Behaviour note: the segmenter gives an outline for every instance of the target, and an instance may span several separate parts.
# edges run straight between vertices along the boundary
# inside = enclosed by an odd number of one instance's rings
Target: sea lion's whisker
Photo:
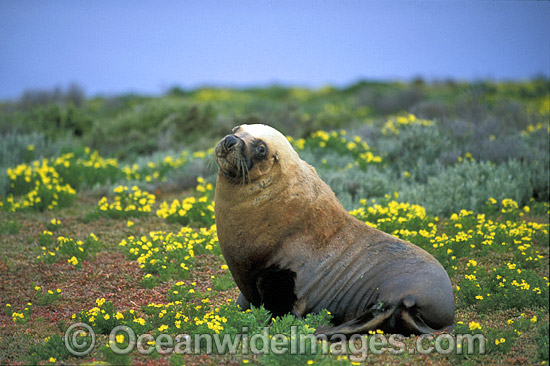
[[[247,180],[248,173],[248,169],[246,163],[244,159],[241,159],[241,167],[242,181],[241,179],[242,185],[245,185]]]
[[[243,185],[247,183],[249,174],[249,171],[248,166],[244,160],[243,158],[244,175],[243,173]]]
[[[216,163],[217,161],[218,156],[214,151],[210,156],[207,162],[207,163],[206,167],[209,172],[215,167],[214,165],[215,161]]]
[[[243,185],[244,185],[243,176],[244,178],[244,171],[243,160],[241,159],[239,159],[239,169],[238,169],[240,177],[240,184]]]

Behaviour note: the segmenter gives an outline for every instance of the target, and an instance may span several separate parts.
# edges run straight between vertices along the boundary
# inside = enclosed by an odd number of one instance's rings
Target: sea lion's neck
[[[340,230],[348,223],[349,214],[343,207],[332,190],[317,174],[314,168],[301,160],[301,176],[297,176],[293,186],[289,191],[302,193],[296,202],[302,213],[299,219],[304,229],[311,237],[312,241],[311,245],[315,250],[326,245],[331,237]]]
[[[312,247],[321,246],[345,224],[348,214],[334,194],[330,187],[319,178],[313,167],[299,159],[282,166],[274,167],[272,172],[254,182],[243,185],[234,185],[220,173],[216,188],[215,208],[221,245],[232,242],[239,246],[250,241],[254,245],[261,245],[261,251],[268,252],[283,244],[283,241],[297,235],[304,235],[304,240],[310,241]],[[246,238],[239,234],[239,231],[248,233]]]

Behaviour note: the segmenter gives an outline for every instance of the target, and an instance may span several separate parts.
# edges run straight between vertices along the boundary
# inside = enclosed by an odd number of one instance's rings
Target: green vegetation
[[[239,123],[268,123],[285,133],[302,158],[314,165],[351,214],[367,224],[414,243],[432,253],[449,273],[455,290],[457,327],[454,334],[482,334],[487,338],[486,355],[446,354],[417,355],[410,352],[418,338],[407,337],[404,354],[368,354],[368,362],[398,363],[471,364],[548,363],[549,334],[549,189],[550,83],[547,79],[518,83],[424,83],[420,80],[410,84],[362,82],[343,89],[327,87],[317,90],[294,88],[172,90],[163,97],[128,96],[86,99],[76,85],[65,92],[27,92],[18,102],[0,103],[0,236],[2,289],[0,323],[0,363],[87,363],[103,361],[113,364],[302,364],[343,365],[358,364],[353,355],[322,355],[319,350],[296,356],[269,352],[264,355],[238,354],[186,355],[154,353],[117,355],[111,349],[128,345],[128,337],[120,335],[110,342],[107,337],[114,326],[130,326],[137,335],[228,335],[235,338],[245,326],[250,338],[265,331],[271,336],[292,337],[291,329],[305,336],[331,321],[327,311],[301,319],[289,315],[275,319],[263,308],[242,312],[234,305],[238,291],[219,248],[215,224],[213,194],[217,170],[211,155],[213,145]],[[68,352],[63,336],[68,326],[79,321],[89,325],[98,337],[91,354],[78,358]],[[80,334],[82,343],[91,341],[90,334]],[[199,348],[204,354],[209,344],[200,342]]]

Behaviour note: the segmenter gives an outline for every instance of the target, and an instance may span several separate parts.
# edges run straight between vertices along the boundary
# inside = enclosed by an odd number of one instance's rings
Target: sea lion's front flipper
[[[240,293],[237,299],[236,304],[237,305],[240,307],[241,311],[245,311],[249,309],[250,309],[250,302],[246,299],[242,293]]]
[[[276,266],[270,266],[260,271],[257,281],[257,290],[260,296],[261,302],[267,310],[271,312],[272,317],[282,316],[289,313],[294,313],[294,305],[297,299],[295,292],[295,283],[296,273],[289,269],[283,268]]]
[[[396,313],[397,306],[386,307],[381,302],[372,307],[365,313],[361,316],[334,327],[321,327],[316,330],[315,335],[325,335],[329,337],[336,334],[342,334],[346,335],[357,334],[362,334],[379,329]]]

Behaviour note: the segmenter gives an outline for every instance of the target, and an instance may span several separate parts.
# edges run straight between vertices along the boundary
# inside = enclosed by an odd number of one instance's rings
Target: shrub
[[[474,305],[479,312],[487,312],[497,309],[507,309],[511,308],[520,309],[536,307],[548,307],[548,291],[547,280],[542,277],[532,270],[519,268],[516,264],[508,262],[504,265],[495,268],[489,273],[485,273],[482,269],[478,270],[472,265],[470,273],[466,274],[459,284],[459,290],[457,294],[462,306]]]
[[[488,198],[492,197],[498,200],[510,198],[516,201],[522,206],[533,196],[533,189],[530,176],[526,172],[526,165],[515,161],[499,165],[489,163],[464,161],[460,164],[444,168],[438,175],[429,177],[426,184],[412,184],[408,186],[403,186],[400,192],[402,201],[421,204],[432,214],[443,214],[447,215],[453,212],[458,212],[463,209],[478,211],[484,206]]]
[[[74,138],[58,136],[55,142],[47,139],[44,134],[39,132],[22,133],[12,132],[0,134],[0,167],[6,167],[15,166],[22,163],[28,163],[39,158],[56,156],[60,155],[62,151],[70,149],[75,149],[79,146]]]
[[[136,186],[132,186],[130,190],[127,186],[118,186],[113,189],[116,194],[114,202],[109,203],[107,197],[102,197],[98,203],[96,209],[99,213],[114,218],[141,216],[148,214],[152,211],[152,206],[155,202],[155,195],[142,191]]]
[[[400,191],[402,185],[407,183],[404,181],[400,181],[388,168],[369,167],[364,171],[351,167],[336,171],[330,168],[321,167],[317,167],[320,177],[331,187],[342,204],[346,209],[350,210],[358,207],[362,198],[373,199],[379,199],[389,194]]]
[[[165,281],[174,278],[183,279],[187,277],[191,268],[195,262],[195,255],[210,253],[211,254],[221,254],[217,242],[217,237],[215,233],[215,225],[209,229],[203,228],[196,230],[184,226],[177,234],[168,233],[161,231],[148,233],[149,235],[138,238],[131,236],[121,241],[119,245],[123,248],[129,258],[133,260],[137,260],[144,271],[150,274],[159,274],[161,280]]]
[[[384,115],[406,111],[407,110],[423,98],[423,92],[421,87],[417,86],[405,86],[393,84],[378,85],[374,84],[364,84],[357,93],[357,104],[368,106],[378,113]]]
[[[176,199],[169,204],[166,201],[161,203],[160,207],[156,212],[157,216],[162,218],[170,222],[174,222],[183,225],[189,225],[191,224],[209,227],[215,223],[214,210],[214,203],[212,200],[214,192],[214,188],[211,183],[207,183],[202,177],[197,178],[198,183],[196,190],[201,193],[201,197],[197,198],[193,197],[184,198],[181,202]]]
[[[75,322],[83,322],[89,324],[97,334],[109,334],[116,326],[123,325],[133,317],[133,311],[128,311],[124,313],[117,311],[111,301],[106,301],[104,297],[96,300],[97,306],[87,311],[82,311],[72,317]]]
[[[53,263],[60,259],[65,260],[76,268],[82,268],[82,261],[87,260],[93,257],[99,248],[101,244],[96,236],[92,233],[83,241],[65,237],[59,236],[54,240],[52,232],[44,231],[39,237],[37,241],[39,246],[39,254],[35,259],[40,262]]]
[[[12,318],[13,322],[19,324],[27,324],[29,321],[31,317],[33,310],[32,302],[31,304],[30,302],[26,304],[26,306],[21,310],[23,311],[19,312],[13,310],[11,305],[10,304],[6,304],[5,311],[6,315]]]
[[[45,306],[49,305],[61,297],[62,293],[63,292],[59,289],[53,290],[48,290],[40,286],[35,285],[33,281],[33,287],[35,291],[36,297],[40,306]]]
[[[53,335],[45,338],[44,342],[40,342],[31,346],[29,353],[29,360],[31,364],[38,364],[39,361],[47,361],[55,363],[58,361],[67,360],[71,355],[65,344],[64,337],[57,334]],[[86,341],[91,342],[90,335]]]
[[[194,105],[176,98],[163,98],[165,99],[142,102],[130,109],[124,111],[114,118],[96,123],[88,141],[104,153],[115,154],[122,158],[133,158],[139,155],[150,154],[156,150],[181,149],[183,142],[190,146],[210,146],[214,138],[222,136],[228,132],[232,126],[230,121],[218,120],[216,111],[212,105]]]
[[[427,175],[416,167],[421,162],[429,167],[436,163],[441,164],[446,164],[455,163],[458,154],[452,145],[451,140],[444,135],[440,133],[439,129],[430,120],[420,120],[411,115],[406,117],[399,117],[395,119],[390,119],[383,128],[383,134],[377,137],[373,143],[383,156],[383,160],[397,173],[408,171],[419,181],[426,181]]]

